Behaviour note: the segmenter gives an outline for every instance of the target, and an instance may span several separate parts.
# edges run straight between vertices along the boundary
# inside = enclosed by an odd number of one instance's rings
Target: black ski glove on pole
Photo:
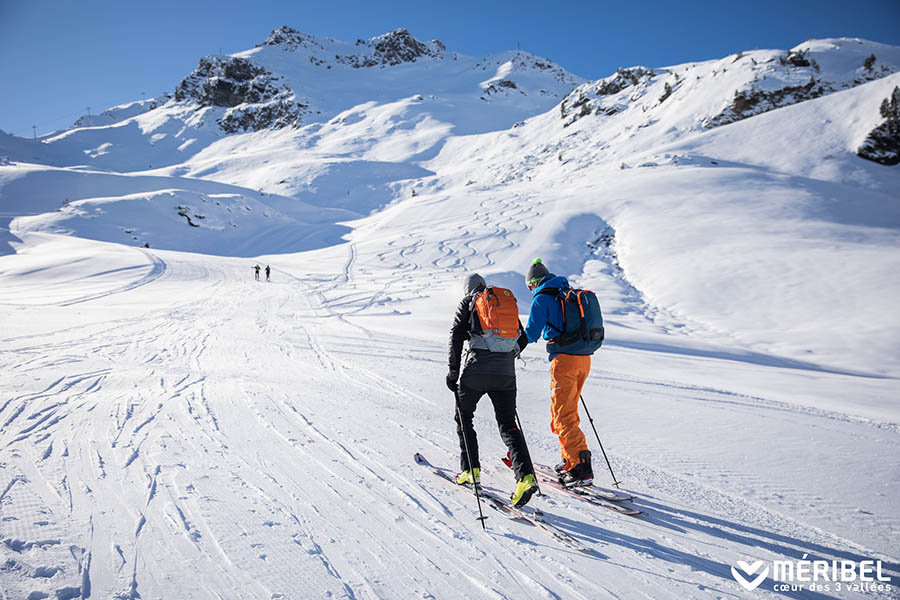
[[[458,384],[457,382],[460,374],[456,371],[450,371],[446,377],[446,384],[449,390],[455,393],[458,391]]]

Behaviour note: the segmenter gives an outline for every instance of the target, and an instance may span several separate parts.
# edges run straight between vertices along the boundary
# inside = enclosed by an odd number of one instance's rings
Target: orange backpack
[[[496,352],[512,352],[516,347],[518,338],[522,332],[519,327],[519,316],[517,303],[514,294],[508,289],[490,286],[486,288],[473,297],[472,306],[472,313],[473,317],[470,330],[470,340],[469,347],[473,349],[484,349]]]

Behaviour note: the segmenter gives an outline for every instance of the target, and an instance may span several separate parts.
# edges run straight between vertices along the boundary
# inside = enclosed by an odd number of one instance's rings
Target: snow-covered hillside
[[[893,587],[866,595],[847,590],[776,592],[774,575],[752,594],[764,597],[897,597],[899,571],[900,497],[898,378],[900,374],[900,170],[890,162],[899,137],[900,48],[854,39],[810,40],[790,50],[755,50],[701,63],[621,69],[605,79],[588,82],[526,51],[470,58],[401,30],[349,44],[282,27],[257,47],[234,55],[205,57],[167,96],[118,106],[37,141],[0,134],[0,598],[164,598],[473,597],[516,598],[747,597],[730,572],[736,561],[881,560]],[[595,357],[585,396],[617,474],[645,514],[627,518],[548,492],[533,503],[593,552],[575,554],[538,529],[491,514],[483,533],[472,497],[449,487],[410,460],[416,451],[451,469],[457,462],[452,397],[444,387],[446,338],[463,277],[474,271],[515,292],[527,316],[524,272],[535,255],[574,283],[597,291],[606,317],[607,341]],[[548,428],[547,367],[542,344],[528,347],[519,368],[519,413],[535,460],[555,464],[559,446]],[[507,493],[512,484],[490,410],[482,406],[476,420],[488,487]],[[253,281],[253,264],[273,266],[272,282]],[[597,452],[594,469],[602,483],[605,465]]]

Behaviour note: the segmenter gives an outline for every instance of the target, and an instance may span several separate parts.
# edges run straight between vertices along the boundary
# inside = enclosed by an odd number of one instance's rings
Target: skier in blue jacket
[[[555,466],[561,481],[565,486],[591,485],[593,477],[590,452],[584,435],[580,428],[578,404],[584,384],[590,372],[591,356],[558,352],[554,350],[554,339],[565,332],[563,321],[563,310],[557,291],[571,289],[567,279],[550,273],[540,259],[535,259],[528,271],[526,282],[533,295],[529,318],[525,330],[529,344],[542,338],[547,341],[547,350],[549,354],[551,379],[551,431],[557,435],[560,442],[562,462]]]

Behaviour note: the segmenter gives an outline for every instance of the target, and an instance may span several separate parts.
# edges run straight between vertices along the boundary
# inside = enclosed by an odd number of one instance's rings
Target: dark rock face
[[[900,87],[895,87],[890,97],[883,101],[880,108],[880,115],[886,119],[882,124],[872,130],[858,150],[858,156],[888,166],[900,164]]]
[[[223,130],[229,133],[233,133],[250,130],[257,131],[268,128],[278,129],[298,125],[302,117],[309,105],[287,101],[278,101],[270,103],[238,109],[230,110],[219,122]]]
[[[616,114],[619,110],[618,106],[603,106],[602,99],[607,96],[613,96],[627,89],[647,84],[656,74],[652,71],[639,66],[627,69],[619,68],[615,75],[593,83],[589,83],[578,87],[566,97],[560,105],[561,117],[564,121],[564,126],[568,127],[579,119],[593,113],[608,115]]]
[[[491,95],[504,93],[509,94],[514,90],[518,90],[518,86],[514,81],[507,79],[500,79],[490,84],[485,88],[481,97],[482,100],[487,100]]]
[[[245,59],[235,58],[206,57],[200,61],[198,68],[178,85],[175,92],[175,99],[179,101],[190,99],[197,101],[201,106],[233,107],[247,102],[256,103],[268,100],[277,95],[280,91],[273,82],[276,81],[269,72]]]
[[[440,41],[435,40],[428,44],[423,43],[415,39],[406,29],[401,28],[367,41],[357,40],[357,46],[367,46],[373,51],[370,56],[353,55],[349,56],[337,56],[336,61],[357,68],[365,68],[377,66],[393,66],[413,62],[422,57],[440,58],[446,49]]]
[[[391,66],[413,62],[422,57],[440,58],[446,49],[440,41],[434,40],[427,44],[416,40],[404,27],[368,40],[357,40],[356,47],[363,47],[368,50],[368,54],[335,55],[333,61],[356,68],[365,68],[379,66]],[[305,35],[293,28],[285,26],[274,30],[262,46],[280,46],[283,50],[293,52],[303,47],[320,54],[327,49],[313,37]],[[317,65],[327,64],[322,57],[310,57],[310,61]]]
[[[177,101],[192,101],[203,107],[211,106],[231,109],[218,122],[226,132],[233,133],[250,129],[256,131],[267,128],[281,128],[298,124],[308,105],[293,102],[294,92],[285,85],[279,85],[279,79],[263,68],[246,59],[236,58],[206,57],[200,61],[198,68],[178,85],[174,94]]]
[[[262,46],[280,46],[287,50],[296,50],[299,46],[312,41],[310,38],[306,37],[300,32],[288,26],[283,26],[272,31],[267,40],[263,42]]]
[[[778,58],[778,64],[792,71],[809,75],[809,81],[805,85],[787,86],[775,91],[762,91],[753,86],[736,92],[733,101],[722,113],[704,121],[704,127],[711,128],[731,123],[775,109],[823,96],[834,92],[841,88],[848,89],[892,74],[895,70],[888,65],[876,65],[876,56],[872,55],[864,60],[861,73],[852,81],[837,83],[825,81],[819,76],[820,68],[814,59],[808,56],[808,50],[792,51]]]
[[[777,90],[769,92],[751,88],[736,91],[733,101],[722,113],[704,121],[703,125],[707,128],[712,128],[731,123],[781,107],[816,98],[835,91],[831,85],[811,77],[808,83],[800,86],[790,86]]]
[[[788,51],[787,55],[779,58],[779,63],[785,66],[802,67],[810,67],[814,65],[808,57],[808,50],[792,51]]]
[[[429,47],[415,39],[406,29],[398,29],[375,39],[375,56],[383,64],[394,65],[406,62],[414,62],[418,57],[431,55]]]
[[[594,89],[594,94],[598,96],[611,95],[616,94],[629,87],[638,85],[647,81],[654,76],[654,73],[641,67],[635,67],[628,69],[619,68],[614,76],[601,80]]]

